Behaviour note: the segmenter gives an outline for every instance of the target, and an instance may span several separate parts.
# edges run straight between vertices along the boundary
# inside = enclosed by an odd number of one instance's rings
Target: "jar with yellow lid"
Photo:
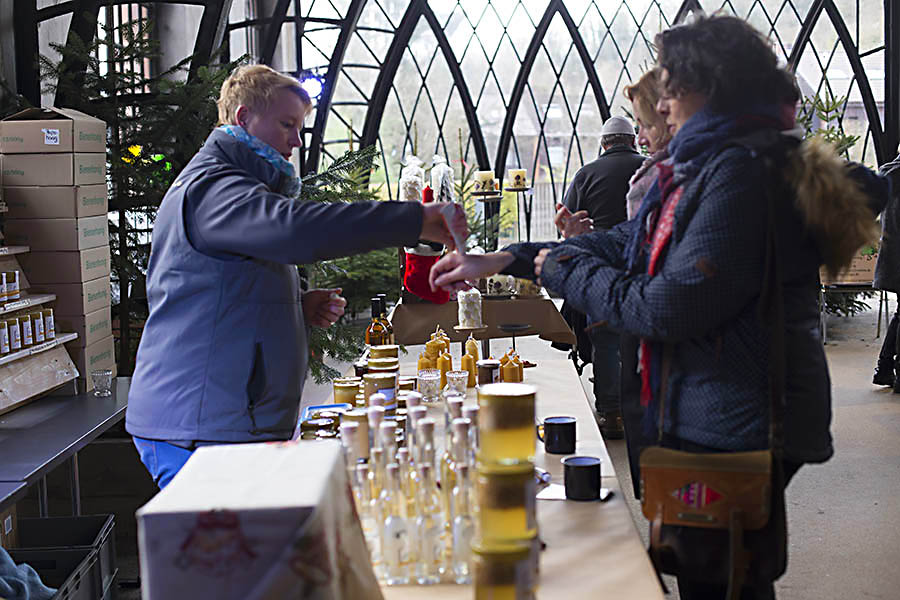
[[[358,380],[353,380],[349,381],[340,379],[335,379],[333,382],[333,393],[335,403],[348,403],[352,405],[355,403],[355,397],[359,391],[359,384]]]
[[[369,350],[369,359],[376,358],[398,358],[399,354],[399,346],[394,344],[390,344],[386,345],[381,345],[371,346]]]
[[[357,434],[356,439],[358,443],[356,450],[356,456],[360,459],[369,459],[369,432],[367,412],[364,408],[357,408],[352,410],[344,412],[341,416],[340,421],[342,423],[348,422],[357,424]]]
[[[473,557],[473,579],[475,600],[533,600],[535,596],[536,579],[533,564],[531,544],[525,543],[498,545],[485,545],[477,541],[472,547]]]
[[[317,439],[322,432],[334,432],[337,426],[337,420],[333,418],[319,418],[315,419],[308,419],[300,423],[301,439]]]
[[[398,376],[396,372],[370,372],[365,375],[363,379],[364,385],[364,397],[367,399],[376,393],[382,393],[385,397],[385,408],[388,414],[392,415],[396,409],[396,397],[398,389]]]
[[[477,460],[487,464],[518,464],[528,462],[534,458],[536,441],[535,422],[535,401],[536,387],[519,383],[494,383],[479,386],[477,389],[480,418],[479,428],[480,446]]]
[[[387,357],[385,358],[369,358],[367,363],[368,367],[368,373],[381,372],[399,372],[399,359],[394,357]]]
[[[475,481],[476,505],[476,538],[487,544],[509,543],[533,538],[537,533],[536,510],[536,483],[533,464],[527,464],[510,466],[478,464]]]

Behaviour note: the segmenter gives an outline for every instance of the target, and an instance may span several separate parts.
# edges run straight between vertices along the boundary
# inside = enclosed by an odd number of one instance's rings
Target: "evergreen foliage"
[[[859,136],[846,134],[840,125],[847,101],[847,97],[837,97],[827,88],[825,96],[817,95],[803,99],[797,121],[805,130],[807,138],[816,136],[833,145],[838,153],[848,159],[850,150],[859,141]],[[863,300],[874,296],[874,292],[844,293],[825,292],[825,309],[827,313],[848,317],[869,309],[868,304]],[[874,247],[866,250],[874,254]],[[816,128],[816,118],[820,124]]]

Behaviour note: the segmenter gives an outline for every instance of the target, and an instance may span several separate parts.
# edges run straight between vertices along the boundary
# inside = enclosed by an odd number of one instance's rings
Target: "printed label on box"
[[[41,130],[44,134],[44,145],[60,145],[60,129],[47,129],[45,128]]]

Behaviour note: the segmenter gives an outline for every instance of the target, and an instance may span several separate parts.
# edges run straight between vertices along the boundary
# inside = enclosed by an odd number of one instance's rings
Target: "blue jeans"
[[[161,489],[166,487],[191,456],[193,451],[165,442],[132,437],[142,462],[148,470],[156,485]]]
[[[595,327],[589,331],[593,350],[593,364],[595,404],[597,411],[601,413],[616,412],[621,412],[620,397],[620,377],[621,369],[619,349],[620,335],[604,327]]]

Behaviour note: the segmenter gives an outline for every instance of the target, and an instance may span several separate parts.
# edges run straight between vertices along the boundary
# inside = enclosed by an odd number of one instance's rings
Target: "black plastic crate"
[[[91,549],[12,549],[8,552],[16,564],[27,563],[39,574],[43,583],[49,587],[57,588],[57,593],[53,596],[53,600],[100,600],[103,592],[99,560],[95,551]]]
[[[60,549],[64,548],[85,549],[93,549],[97,553],[102,580],[102,587],[104,591],[113,586],[117,570],[115,539],[115,516],[110,514],[89,516],[37,518],[18,518],[19,537],[17,546],[21,549]]]

